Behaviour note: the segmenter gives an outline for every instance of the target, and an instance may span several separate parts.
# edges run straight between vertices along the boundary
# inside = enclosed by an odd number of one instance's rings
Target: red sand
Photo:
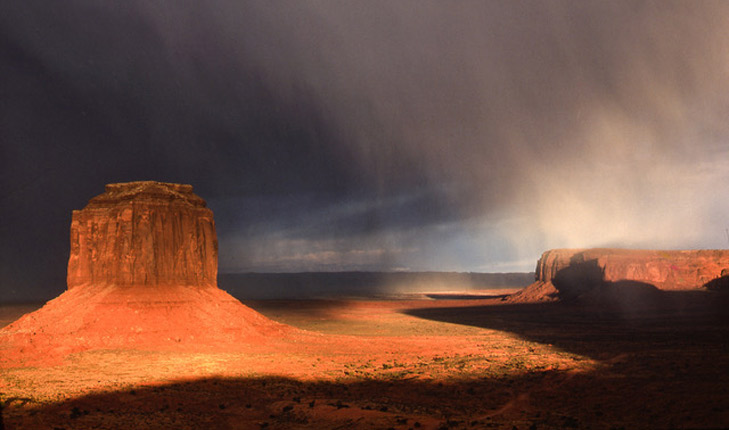
[[[724,343],[729,333],[725,294],[698,292],[665,292],[667,300],[632,312],[559,303],[509,305],[498,299],[472,300],[317,301],[255,302],[250,305],[271,319],[297,327],[285,336],[276,336],[251,344],[223,343],[214,347],[192,348],[184,342],[115,349],[98,349],[69,354],[54,365],[26,366],[10,363],[0,368],[0,401],[8,405],[4,412],[6,429],[87,428],[143,428],[320,429],[353,428],[438,429],[445,428],[552,429],[575,428],[723,428],[729,424],[729,351]]]
[[[261,344],[274,337],[293,335],[297,330],[270,320],[244,305],[219,288],[167,286],[154,289],[138,287],[75,288],[50,301],[38,311],[29,314],[1,330],[2,357],[0,363],[55,361],[67,354],[89,349],[134,348],[143,349],[205,350],[223,345],[250,345]]]

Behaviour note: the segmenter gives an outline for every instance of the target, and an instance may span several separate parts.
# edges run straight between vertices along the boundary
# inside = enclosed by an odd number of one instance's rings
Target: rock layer
[[[560,297],[580,294],[599,286],[630,283],[653,287],[658,290],[675,291],[695,290],[722,284],[718,280],[725,276],[729,267],[729,250],[637,250],[596,248],[598,249],[555,249],[544,252],[537,263],[535,283],[511,298],[512,301],[534,301],[555,300]]]
[[[73,211],[71,227],[71,247],[68,267],[67,284],[69,289],[85,285],[99,287],[103,285],[133,286],[180,285],[201,286],[215,286],[217,273],[217,242],[212,211],[206,207],[204,200],[194,194],[190,185],[146,181],[106,185],[106,192],[92,199],[84,209]]]

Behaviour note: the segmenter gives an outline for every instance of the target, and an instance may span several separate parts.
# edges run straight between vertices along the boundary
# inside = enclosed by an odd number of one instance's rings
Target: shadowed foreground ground
[[[298,345],[286,350],[206,354],[147,351],[91,351],[71,356],[62,366],[1,369],[6,428],[274,428],[504,428],[509,429],[576,428],[721,428],[729,426],[729,301],[726,295],[698,292],[661,294],[648,301],[623,302],[605,306],[567,304],[503,305],[499,298],[403,300],[385,301],[260,301],[246,304],[279,321],[331,335],[319,345]]]

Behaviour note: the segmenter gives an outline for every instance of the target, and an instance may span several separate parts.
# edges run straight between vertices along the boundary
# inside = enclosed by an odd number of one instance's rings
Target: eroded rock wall
[[[645,303],[647,298],[663,291],[681,291],[705,289],[716,290],[729,289],[729,250],[636,250],[596,248],[592,249],[555,249],[544,252],[536,265],[535,283],[504,299],[513,303],[543,302],[587,298],[594,300],[608,300],[620,306],[639,301],[637,295]]]
[[[729,250],[681,250],[677,251],[609,249],[557,249],[544,252],[537,263],[536,274],[537,281],[551,282],[566,268],[593,262],[602,270],[603,280],[609,282],[632,281],[641,282],[652,285],[661,290],[681,290],[701,288],[711,281],[722,276],[722,270],[729,268]]]
[[[68,289],[84,285],[148,286],[161,285],[215,286],[217,274],[217,241],[212,211],[206,207],[204,200],[194,194],[190,185],[173,184],[150,181],[108,184],[104,193],[92,199],[84,209],[73,211],[70,233],[71,244],[67,278]]]

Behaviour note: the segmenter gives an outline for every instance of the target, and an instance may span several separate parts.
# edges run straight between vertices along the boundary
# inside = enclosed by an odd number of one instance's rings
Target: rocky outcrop
[[[628,280],[648,283],[662,290],[680,290],[700,288],[712,280],[721,276],[723,270],[729,267],[729,250],[667,250],[587,249],[577,250],[557,249],[544,252],[537,264],[537,281],[553,281],[561,269],[590,261],[594,261],[602,269],[605,281],[612,282]]]
[[[295,332],[292,328],[272,321],[244,305],[217,286],[217,242],[212,212],[201,198],[193,194],[191,185],[146,181],[107,185],[104,193],[92,199],[84,209],[73,212],[71,228],[71,249],[68,268],[68,290],[37,311],[26,315],[0,331],[0,365],[7,361],[17,364],[27,360],[47,360],[81,350],[99,348],[181,348],[191,350],[213,346],[240,347],[265,342]]]
[[[85,209],[73,211],[71,227],[71,247],[68,268],[67,283],[69,290],[83,285],[98,287],[105,285],[132,286],[185,285],[204,287],[216,285],[217,267],[217,242],[212,211],[206,207],[205,201],[192,193],[192,186],[148,181],[113,184],[107,185],[104,193],[91,199]]]
[[[537,263],[535,283],[510,299],[514,301],[542,301],[580,295],[597,287],[618,284],[624,287],[628,284],[652,287],[657,290],[693,290],[724,285],[716,280],[723,277],[729,267],[729,250],[637,250],[596,248],[598,249],[557,249],[544,252]]]

